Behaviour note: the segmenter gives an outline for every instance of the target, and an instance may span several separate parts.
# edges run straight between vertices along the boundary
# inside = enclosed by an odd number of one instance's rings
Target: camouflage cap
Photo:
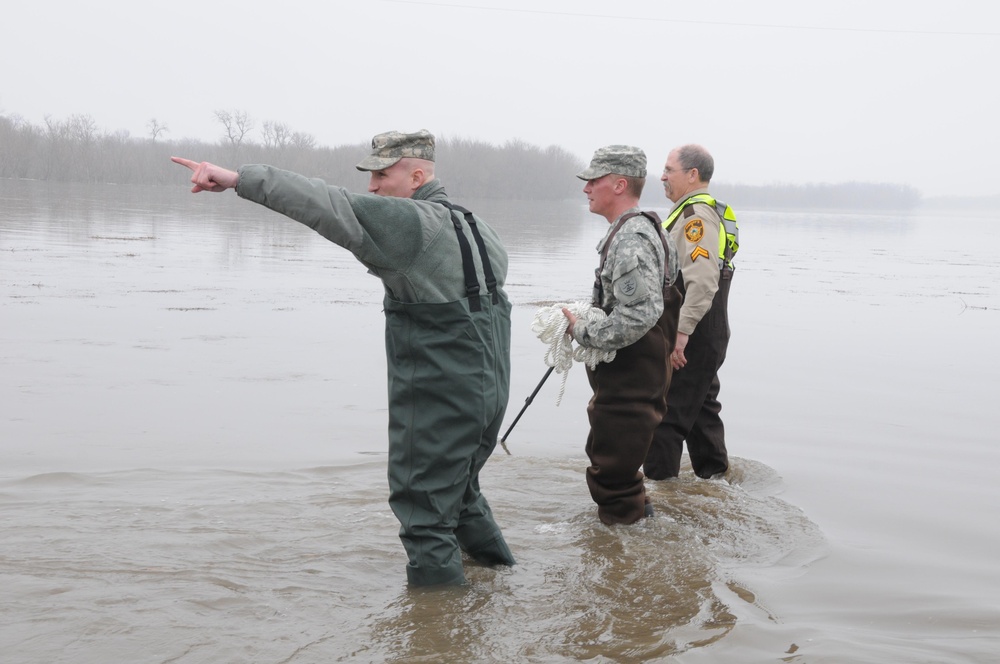
[[[595,152],[589,167],[576,176],[583,180],[590,180],[599,178],[612,173],[629,177],[645,178],[647,174],[645,153],[638,147],[623,145],[611,145],[600,148]]]
[[[361,171],[372,171],[388,168],[403,158],[416,158],[434,161],[434,136],[426,130],[422,130],[412,133],[404,133],[396,131],[387,132],[376,135],[372,140],[372,150],[370,155],[357,164],[356,168]]]

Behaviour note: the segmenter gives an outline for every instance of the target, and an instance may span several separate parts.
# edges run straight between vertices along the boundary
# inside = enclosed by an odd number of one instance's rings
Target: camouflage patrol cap
[[[611,145],[600,148],[595,152],[589,167],[576,176],[583,180],[593,180],[612,173],[629,177],[645,178],[647,174],[645,153],[638,147],[623,145]]]
[[[434,136],[426,130],[421,130],[413,133],[404,133],[396,131],[387,132],[376,135],[372,140],[372,150],[370,155],[357,164],[356,168],[361,171],[368,171],[381,170],[391,166],[403,158],[416,158],[434,161]]]

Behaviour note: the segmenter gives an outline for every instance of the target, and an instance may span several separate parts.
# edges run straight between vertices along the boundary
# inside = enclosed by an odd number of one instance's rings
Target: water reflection
[[[105,634],[77,643],[91,660],[120,661],[144,640],[153,659],[226,660],[235,649],[258,661],[536,661],[646,661],[704,646],[724,637],[748,610],[768,621],[733,575],[745,562],[743,548],[750,543],[755,565],[797,552],[815,557],[823,548],[816,529],[794,509],[766,495],[777,487],[777,478],[761,465],[735,459],[736,475],[752,478],[756,488],[692,479],[659,483],[652,493],[661,515],[635,526],[606,527],[598,522],[588,501],[580,458],[542,464],[528,457],[504,457],[488,463],[484,485],[520,563],[513,568],[489,569],[467,560],[468,587],[413,590],[402,585],[404,556],[394,540],[397,528],[385,501],[383,463],[262,473],[222,471],[175,472],[148,470],[107,473],[49,473],[0,483],[0,515],[9,533],[0,544],[0,563],[6,571],[8,598],[0,613],[6,625],[45,622],[65,634]],[[6,642],[5,651],[17,661],[72,661],[72,649],[61,655],[62,639]]]
[[[592,507],[579,503],[582,463],[557,461],[540,470],[531,460],[505,459],[490,470],[491,496],[511,525],[505,527],[522,563],[512,570],[470,569],[471,587],[437,593],[421,590],[404,590],[375,624],[370,653],[394,661],[606,661],[651,661],[710,644],[726,636],[736,624],[736,614],[757,613],[759,621],[772,619],[756,602],[755,595],[727,573],[745,564],[770,564],[795,552],[810,558],[824,547],[817,529],[800,512],[765,494],[779,487],[778,479],[763,466],[737,458],[731,482],[707,482],[693,478],[657,483],[651,493],[661,514],[654,519],[629,527],[607,527],[594,520]],[[545,496],[533,495],[529,504],[502,488],[536,485],[544,478]],[[735,482],[742,476],[757,488],[750,492]]]
[[[187,291],[208,285],[202,272],[220,267],[233,270],[232,280],[253,289],[261,281],[292,286],[307,281],[330,294],[325,298],[351,302],[380,302],[382,290],[378,280],[361,278],[348,289],[338,287],[346,277],[364,276],[364,270],[348,252],[336,247],[303,226],[266,209],[239,199],[232,191],[221,195],[191,195],[185,187],[163,187],[61,184],[0,180],[0,195],[6,214],[0,230],[0,249],[13,252],[44,251],[43,264],[36,267],[37,288],[64,287],[59,275],[85,271],[96,262],[114,266],[116,281],[147,281],[162,277],[145,292]],[[514,303],[577,299],[588,296],[596,257],[593,247],[606,229],[602,220],[588,213],[585,206],[572,202],[524,202],[476,200],[463,202],[493,225],[504,240],[512,257],[507,290]],[[567,269],[539,283],[537,267],[557,261],[567,261]],[[17,295],[30,297],[32,291],[25,289]]]
[[[996,510],[996,409],[991,405],[995,326],[1000,304],[1000,265],[981,249],[1000,237],[1000,223],[977,226],[978,243],[941,241],[948,220],[741,215],[744,246],[731,309],[734,337],[723,383],[737,458],[725,483],[693,479],[648,483],[656,520],[614,530],[598,524],[583,476],[588,388],[582,372],[571,374],[562,408],[555,408],[555,381],[546,386],[507,442],[514,455],[491,459],[482,482],[520,564],[511,570],[467,566],[469,587],[435,595],[406,589],[397,523],[385,504],[385,395],[380,284],[350,257],[304,227],[232,196],[190,195],[185,188],[89,187],[0,182],[0,367],[0,431],[5,479],[0,480],[0,563],[5,582],[0,649],[10,661],[579,661],[680,657],[687,661],[860,661],[909,661],[923,653],[938,662],[987,661],[995,649],[997,616],[989,575],[995,567],[996,533],[982,526]],[[508,288],[514,300],[512,411],[539,381],[544,348],[528,331],[536,301],[586,298],[605,222],[574,203],[504,209],[468,203],[502,230],[513,253]],[[810,517],[839,539],[829,550]],[[786,489],[809,515],[777,497]]]
[[[51,183],[21,180],[0,180],[0,203],[6,215],[0,231],[5,234],[17,233],[18,225],[43,226],[51,224],[59,234],[75,234],[77,240],[93,235],[95,228],[109,232],[115,229],[123,237],[143,235],[152,239],[167,239],[190,228],[178,228],[178,218],[212,227],[216,237],[258,236],[262,246],[291,249],[316,239],[311,231],[260,206],[241,200],[232,192],[216,195],[193,195],[184,187],[93,185],[74,183]],[[580,221],[589,215],[584,204],[572,201],[518,201],[482,199],[461,202],[496,227],[511,251],[549,253],[555,247],[570,243],[588,226]],[[68,219],[75,221],[72,225],[65,224]]]

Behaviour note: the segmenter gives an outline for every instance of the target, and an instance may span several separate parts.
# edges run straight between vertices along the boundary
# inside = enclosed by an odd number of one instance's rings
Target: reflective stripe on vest
[[[719,237],[718,257],[720,269],[727,268],[733,269],[732,261],[739,248],[739,232],[737,220],[735,213],[729,205],[705,193],[694,195],[687,199],[669,215],[663,223],[664,228],[669,231],[683,210],[690,205],[697,203],[702,203],[712,206],[716,211],[720,218],[724,232],[720,232]]]

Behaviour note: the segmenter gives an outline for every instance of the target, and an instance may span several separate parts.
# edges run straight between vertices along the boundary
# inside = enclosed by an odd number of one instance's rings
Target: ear
[[[424,170],[421,168],[415,168],[410,175],[411,185],[411,189],[414,191],[424,184],[426,179]]]
[[[617,178],[615,182],[614,189],[614,193],[618,195],[622,194],[626,190],[627,186],[627,181],[622,178]]]

